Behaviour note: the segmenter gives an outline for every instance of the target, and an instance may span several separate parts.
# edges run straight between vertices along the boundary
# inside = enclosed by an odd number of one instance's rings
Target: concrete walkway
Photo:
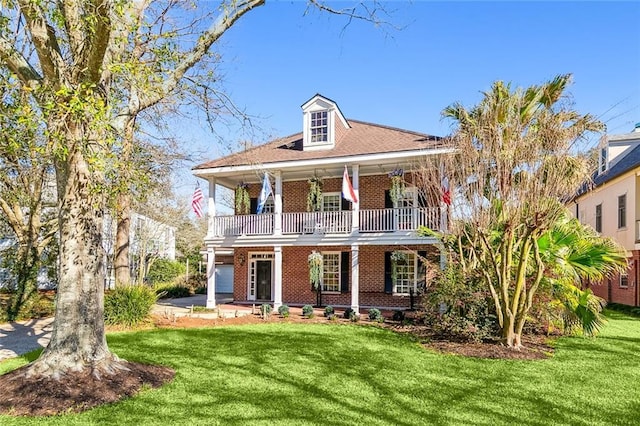
[[[12,358],[39,348],[44,348],[48,344],[52,328],[53,318],[45,318],[4,324],[0,324],[0,362],[5,359]],[[227,318],[251,314],[251,307],[243,306],[229,305],[232,300],[232,295],[221,294],[216,296],[217,309],[210,311],[194,311],[192,307],[206,307],[206,295],[196,295],[191,297],[171,299],[161,299],[152,308],[152,314],[163,316],[173,319],[178,317],[189,316],[196,318],[214,319],[223,316]]]
[[[204,311],[197,309],[198,307],[203,308],[206,306],[206,295],[196,295],[184,298],[166,299],[162,299],[157,302],[152,309],[153,314],[170,318],[189,316],[196,318],[215,319],[219,317],[223,317],[227,318],[246,315],[251,313],[251,307],[247,306],[229,305],[233,300],[232,295],[228,294],[217,294],[216,299],[217,309]]]

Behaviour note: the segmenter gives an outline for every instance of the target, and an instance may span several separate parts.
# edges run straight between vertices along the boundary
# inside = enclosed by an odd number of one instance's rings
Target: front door
[[[272,267],[272,260],[256,260],[256,291],[258,300],[271,300],[271,289]]]

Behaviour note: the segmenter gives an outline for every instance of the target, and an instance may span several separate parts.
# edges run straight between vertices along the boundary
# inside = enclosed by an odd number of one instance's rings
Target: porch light
[[[246,261],[245,255],[246,254],[242,253],[238,255],[238,261],[241,266],[244,266]]]

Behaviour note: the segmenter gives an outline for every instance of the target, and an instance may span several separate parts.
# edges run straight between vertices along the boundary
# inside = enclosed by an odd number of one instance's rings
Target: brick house
[[[633,132],[625,134],[604,137],[599,146],[599,158],[598,171],[594,177],[592,187],[575,198],[570,209],[581,223],[588,224],[603,235],[614,238],[626,249],[629,267],[628,272],[608,279],[603,282],[590,284],[594,293],[608,302],[639,306],[640,260],[640,123],[637,123]]]
[[[446,225],[446,205],[419,192],[416,172],[426,157],[449,152],[438,137],[345,118],[335,102],[318,94],[302,105],[302,132],[196,166],[193,171],[196,176],[208,181],[208,233],[205,239],[208,268],[208,307],[215,306],[215,274],[210,273],[216,261],[216,251],[234,249],[234,278],[233,295],[235,303],[270,303],[275,306],[315,304],[317,296],[309,281],[308,257],[314,250],[321,253],[323,261],[321,292],[322,304],[355,309],[374,307],[397,309],[409,308],[416,295],[429,279],[429,268],[440,268],[441,260],[437,239],[416,235],[419,225],[442,230]],[[216,215],[216,188],[225,187],[233,190],[242,184],[246,186],[250,200],[249,211],[237,211],[232,215]],[[404,190],[401,197],[392,196],[390,172],[403,170]],[[315,208],[309,209],[307,200],[313,178],[321,182],[322,194]],[[356,197],[354,202],[347,201],[342,195],[345,165]],[[256,210],[266,174],[272,189],[259,215]]]

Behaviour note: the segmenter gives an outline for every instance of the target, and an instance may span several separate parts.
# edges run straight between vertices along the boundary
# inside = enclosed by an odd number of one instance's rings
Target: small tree
[[[451,223],[450,236],[445,238],[450,248],[458,252],[458,260],[467,274],[479,273],[492,296],[504,344],[516,348],[521,347],[521,334],[538,287],[544,276],[546,266],[542,258],[538,241],[564,213],[564,206],[558,201],[568,199],[589,177],[590,168],[586,158],[572,155],[571,150],[575,141],[587,132],[603,130],[603,125],[592,116],[579,114],[562,101],[570,79],[570,75],[561,75],[541,85],[512,90],[510,85],[500,81],[493,84],[478,105],[470,109],[455,103],[443,111],[444,116],[455,120],[457,128],[451,140],[455,153],[443,159],[441,164],[432,164],[423,170],[423,183],[434,193],[440,194],[441,170],[445,170],[456,198],[452,207],[458,220]]]

